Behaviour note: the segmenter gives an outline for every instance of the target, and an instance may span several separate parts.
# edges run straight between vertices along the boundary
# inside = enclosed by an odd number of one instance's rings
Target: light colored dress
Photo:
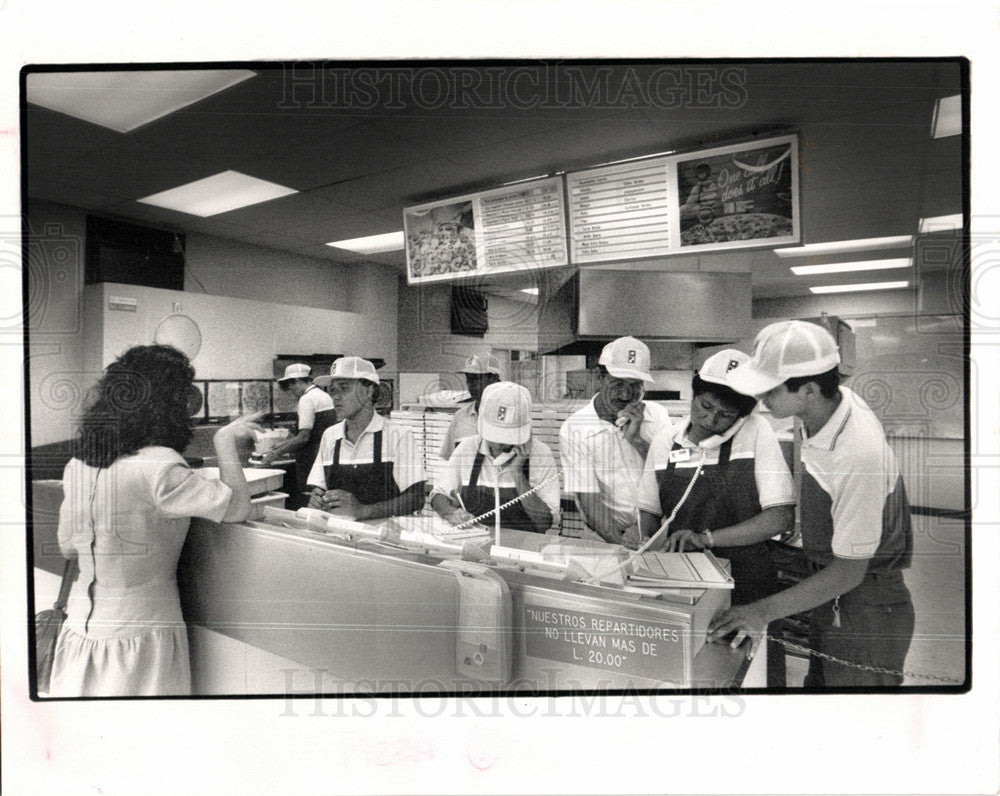
[[[176,578],[177,563],[192,517],[221,521],[233,493],[223,482],[207,480],[190,469],[176,450],[151,445],[100,470],[74,458],[65,467],[63,480],[64,498],[60,511],[58,538],[64,556],[78,556],[80,573],[70,595],[67,620],[57,641],[49,696],[134,696],[185,695],[190,693],[190,666],[186,628],[182,616]]]

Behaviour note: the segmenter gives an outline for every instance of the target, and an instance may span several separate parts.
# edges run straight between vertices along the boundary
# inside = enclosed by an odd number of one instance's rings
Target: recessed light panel
[[[963,225],[963,214],[955,214],[924,218],[920,219],[919,232],[922,234],[960,230]]]
[[[296,190],[233,171],[227,171],[137,200],[142,203],[203,217],[208,217],[296,193]]]
[[[789,269],[797,276],[808,276],[859,271],[897,269],[912,267],[912,258],[895,258],[889,259],[802,266],[794,266]]]
[[[405,249],[404,231],[400,231],[365,237],[326,243],[327,246],[365,254],[371,254],[401,250]]]
[[[908,280],[890,282],[872,283],[810,287],[810,291],[815,294],[822,294],[848,292],[858,292],[907,288],[909,284]]]
[[[846,253],[860,251],[889,249],[906,247],[913,244],[913,236],[906,235],[886,237],[835,241],[811,244],[795,247],[787,247],[774,249],[775,254],[781,257],[797,257],[824,254]]]
[[[248,70],[178,70],[148,71],[129,71],[47,72],[28,74],[26,84],[26,97],[28,102],[124,133],[181,109],[254,76],[255,72]]]

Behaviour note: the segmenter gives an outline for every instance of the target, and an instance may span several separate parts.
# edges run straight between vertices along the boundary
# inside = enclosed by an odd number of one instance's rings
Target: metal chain
[[[768,639],[776,642],[789,649],[794,650],[854,669],[875,673],[920,679],[933,680],[946,683],[963,684],[964,680],[913,672],[904,670],[900,671],[842,660],[828,654],[782,639],[769,635]]]

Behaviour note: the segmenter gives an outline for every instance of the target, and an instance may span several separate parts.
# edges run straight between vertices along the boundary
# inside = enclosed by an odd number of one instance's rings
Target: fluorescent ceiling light
[[[520,292],[535,296],[539,295],[539,288],[535,287],[533,288],[529,288],[521,289]]]
[[[364,254],[370,254],[401,250],[405,248],[404,231],[400,231],[353,239],[331,242],[325,245]]]
[[[897,289],[905,288],[909,286],[909,282],[905,280],[901,281],[874,283],[867,283],[847,285],[838,285],[814,287],[810,287],[810,291],[815,294],[820,294],[846,292],[854,292],[880,290]]]
[[[919,232],[922,234],[947,231],[952,231],[961,230],[963,225],[963,215],[960,213],[956,214],[924,218],[920,218]]]
[[[227,171],[137,200],[142,203],[203,217],[207,217],[296,193],[296,190],[233,171]]]
[[[133,70],[135,71],[49,72],[28,74],[26,96],[28,102],[124,133],[181,109],[254,76],[255,72],[247,70],[177,70],[155,71]]]
[[[912,258],[893,258],[891,259],[837,263],[818,265],[794,266],[789,269],[796,275],[804,276],[857,271],[910,268],[913,262]]]
[[[932,137],[936,139],[960,134],[962,130],[962,118],[961,95],[955,95],[941,98],[936,101],[932,124]]]
[[[888,237],[835,241],[774,249],[775,254],[781,257],[797,257],[822,254],[831,254],[883,249],[900,248],[912,245],[914,236],[893,236]]]

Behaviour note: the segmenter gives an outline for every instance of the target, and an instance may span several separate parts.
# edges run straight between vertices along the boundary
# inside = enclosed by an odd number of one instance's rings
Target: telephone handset
[[[501,454],[493,459],[494,466],[501,468],[513,460],[517,454],[516,450],[512,449]]]

